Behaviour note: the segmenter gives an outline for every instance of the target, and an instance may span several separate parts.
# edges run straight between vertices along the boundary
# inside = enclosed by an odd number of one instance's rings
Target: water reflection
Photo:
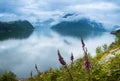
[[[68,32],[62,31],[58,32],[60,31],[54,31],[57,33],[61,35],[62,36],[67,36],[76,38],[80,38],[83,37],[84,39],[88,39],[92,37],[96,37],[100,36],[106,32],[94,31],[89,31],[85,30],[87,31],[75,31],[71,32],[73,31]]]
[[[27,38],[32,34],[33,30],[32,29],[30,30],[21,31],[17,31],[11,32],[13,31],[4,32],[0,32],[0,41],[3,41],[9,39],[23,39]]]
[[[70,59],[69,58],[71,54],[72,51],[76,59],[83,56],[83,54],[81,46],[80,39],[67,36],[62,36],[52,31],[49,31],[49,36],[47,31],[41,31],[37,30],[35,31],[34,31],[30,37],[26,39],[12,39],[1,41],[0,42],[0,72],[3,71],[10,70],[17,74],[18,77],[29,77],[30,75],[31,69],[34,73],[33,74],[37,73],[36,72],[35,67],[34,69],[34,64],[37,64],[40,71],[44,71],[49,69],[50,67],[54,68],[58,68],[60,65],[58,59],[57,52],[58,48],[60,50],[62,55],[67,62],[68,64],[70,61]],[[108,33],[105,33],[98,36],[85,39],[86,46],[88,47],[88,50],[91,54],[93,57],[95,54],[95,48],[99,45],[105,44],[103,43],[110,44],[114,39],[114,37]],[[47,35],[46,33],[47,32]]]

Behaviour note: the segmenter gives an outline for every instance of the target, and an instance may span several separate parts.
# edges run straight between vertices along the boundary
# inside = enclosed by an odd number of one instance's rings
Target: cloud
[[[66,13],[71,13],[73,12],[78,13],[83,16],[88,17],[94,20],[94,19],[103,23],[110,25],[113,25],[118,24],[119,26],[119,22],[117,21],[120,21],[119,17],[120,13],[120,4],[119,6],[120,1],[118,0],[114,1],[114,0],[95,0],[83,0],[85,1],[72,0],[68,1],[64,0],[57,1],[55,0],[49,1],[51,0],[28,0],[30,1],[26,0],[1,0],[0,3],[1,7],[0,8],[0,20],[3,21],[7,21],[5,20],[10,21],[12,18],[13,20],[24,19],[31,21],[29,22],[44,21],[48,19],[52,18],[56,20],[59,20],[60,17]],[[112,21],[112,24],[111,23]]]
[[[88,10],[111,10],[118,9],[120,8],[116,5],[112,3],[106,3],[102,2],[100,3],[92,3],[82,4],[70,6],[71,10],[73,7],[73,9],[78,10],[85,10],[83,9]]]
[[[119,24],[119,21],[118,23],[120,12],[119,13],[120,9],[120,6],[117,5],[113,3],[105,2],[94,2],[92,3],[78,4],[68,6],[68,7],[65,11],[71,12],[71,11],[79,13],[81,13],[80,16],[82,13],[83,16],[88,17],[94,20],[96,20],[105,24],[109,26],[110,27],[111,27],[116,24]]]

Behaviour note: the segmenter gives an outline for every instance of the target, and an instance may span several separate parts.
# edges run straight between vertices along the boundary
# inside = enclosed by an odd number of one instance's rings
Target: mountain
[[[21,39],[29,37],[33,31],[34,28],[30,22],[25,20],[23,21],[19,21],[21,20],[17,21],[5,22],[0,22],[0,41],[10,39],[12,38],[17,39]]]
[[[113,31],[110,33],[116,36],[116,41],[115,39],[116,46],[117,44],[120,48],[120,28],[116,28],[118,29]]]
[[[119,25],[115,25],[112,30],[111,34],[115,34],[120,31],[120,26]]]
[[[120,29],[116,30],[117,35],[119,32],[120,34]]]
[[[120,38],[120,29],[119,29],[115,31],[110,32]],[[119,38],[119,40],[120,40],[120,39]]]
[[[69,14],[66,14],[62,17],[64,18],[68,18],[66,17],[72,16],[75,14],[73,13],[67,13]]]
[[[34,29],[32,25],[29,21],[25,20],[24,21],[18,20],[20,21],[16,21],[6,22],[0,22],[0,32],[4,32],[17,31],[21,31],[22,29],[22,31],[30,29]]]
[[[61,34],[62,35],[77,36],[81,36],[85,33],[86,35],[88,32],[88,36],[91,32],[93,35],[93,32],[100,31],[98,32],[102,32],[106,31],[103,26],[102,23],[101,23],[94,21],[90,21],[92,20],[85,18],[80,19],[75,21],[63,21],[51,27],[51,29]]]
[[[115,27],[114,25],[112,31],[116,31],[120,29],[120,26],[119,25],[115,25]]]
[[[114,31],[112,31],[111,34],[115,34],[115,35],[119,33],[120,33],[120,29]]]

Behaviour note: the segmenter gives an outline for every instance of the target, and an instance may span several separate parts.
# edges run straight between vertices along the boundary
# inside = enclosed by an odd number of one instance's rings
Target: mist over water
[[[0,0],[0,21],[5,21],[23,20],[27,20],[31,22],[37,29],[35,29],[33,33],[33,31],[27,32],[8,32],[0,33],[0,73],[2,73],[6,71],[11,71],[15,73],[19,78],[26,78],[30,76],[30,72],[33,71],[33,75],[37,73],[34,67],[36,63],[40,71],[45,71],[51,68],[59,68],[61,65],[58,60],[57,50],[59,49],[62,55],[67,62],[68,63],[70,63],[70,57],[72,51],[75,58],[76,59],[80,57],[83,57],[83,52],[79,34],[73,31],[72,34],[70,31],[69,33],[63,32],[61,34],[57,32],[50,30],[48,24],[52,26],[53,25],[57,24],[63,21],[77,21],[81,19],[82,18],[87,18],[93,21],[95,21],[103,24],[105,29],[110,30],[114,29],[114,25],[116,25],[120,26],[120,17],[119,19],[120,13],[120,0],[67,0],[28,0]],[[97,46],[101,46],[104,44],[110,45],[114,40],[116,36],[111,35],[110,32],[99,32],[83,31],[79,33],[81,33],[89,53],[94,57],[95,55],[95,50]],[[66,14],[69,14],[68,17],[65,17]],[[69,15],[72,14],[74,15]]]
[[[23,78],[28,77],[30,76],[30,72],[33,71],[33,74],[36,74],[36,70],[35,70],[34,66],[36,63],[40,71],[44,71],[49,69],[52,68],[58,68],[61,66],[58,60],[57,51],[59,49],[62,55],[67,62],[68,63],[70,63],[70,56],[72,51],[75,58],[76,59],[83,56],[83,52],[81,47],[82,47],[81,43],[80,38],[69,36],[64,36],[57,33],[53,31],[48,28],[42,28],[44,27],[37,29],[27,38],[23,39],[17,39],[13,38],[5,40],[0,41],[0,72],[5,71],[13,71],[18,77]],[[104,44],[108,44],[108,45],[113,42],[115,37],[108,32],[100,32],[102,33],[97,35],[97,31],[94,35],[83,37],[87,48],[88,48],[88,52],[93,56],[95,56],[95,50],[97,46],[100,46]]]

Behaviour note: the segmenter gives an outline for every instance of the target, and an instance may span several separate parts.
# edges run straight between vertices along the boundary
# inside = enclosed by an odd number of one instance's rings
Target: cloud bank
[[[0,6],[1,4],[0,11],[0,21],[7,21],[16,20],[20,19],[25,20],[25,19],[31,21],[29,22],[34,22],[41,21],[39,22],[45,21],[51,18],[55,20],[59,20],[60,17],[67,13],[76,13],[82,16],[90,18],[94,20],[100,21],[106,25],[110,26],[117,25],[115,24],[119,25],[119,21],[120,21],[119,17],[120,13],[120,2],[119,0],[113,1],[115,0],[86,0],[82,1],[76,0],[67,1],[63,0],[58,1],[54,0],[50,1],[51,0],[28,0],[30,1],[26,0],[0,0]]]

